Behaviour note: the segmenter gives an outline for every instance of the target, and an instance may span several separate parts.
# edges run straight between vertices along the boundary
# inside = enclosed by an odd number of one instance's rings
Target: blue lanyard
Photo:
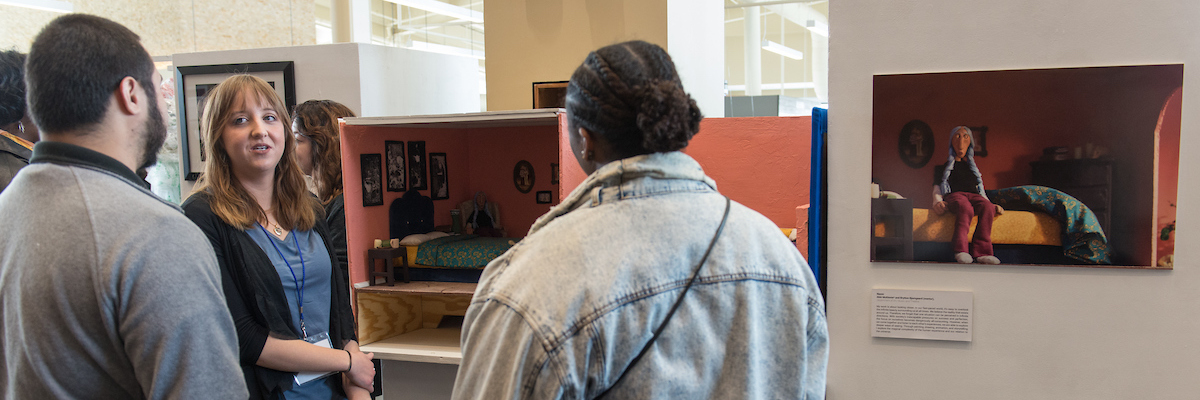
[[[302,267],[302,274],[299,281],[296,280],[294,270],[281,251],[271,238],[271,234],[260,224],[258,224],[263,233],[267,235],[269,241],[276,250],[280,257],[285,263],[289,270],[297,287],[298,312],[302,334],[304,338],[307,338],[306,327],[305,327],[303,311],[303,300],[306,277],[306,268],[303,257],[303,252],[296,237],[296,232],[292,232],[292,236],[296,245]]]

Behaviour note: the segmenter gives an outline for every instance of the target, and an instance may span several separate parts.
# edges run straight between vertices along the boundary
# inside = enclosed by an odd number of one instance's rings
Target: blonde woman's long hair
[[[286,105],[269,84],[260,78],[249,75],[233,75],[209,92],[205,101],[205,108],[200,120],[201,136],[204,140],[204,148],[209,156],[202,175],[192,193],[205,192],[210,196],[209,200],[212,212],[229,225],[248,230],[258,222],[267,220],[266,213],[233,174],[230,157],[225,149],[222,136],[224,128],[229,122],[234,106],[250,96],[256,96],[275,110],[284,129],[284,153],[275,168],[272,208],[278,225],[289,230],[308,230],[314,227],[316,219],[316,199],[309,195],[305,185],[304,175],[295,159],[295,142]]]
[[[312,160],[314,165],[313,176],[318,198],[326,205],[343,192],[342,170],[338,118],[355,117],[354,112],[340,103],[330,100],[309,100],[297,106],[293,114],[295,126],[299,128],[300,132],[312,141]]]

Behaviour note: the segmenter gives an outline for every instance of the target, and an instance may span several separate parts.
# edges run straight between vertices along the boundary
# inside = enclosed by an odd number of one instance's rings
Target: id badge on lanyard
[[[296,385],[302,385],[310,381],[326,377],[334,374],[337,371],[330,371],[326,372],[297,372],[294,377]],[[321,333],[304,338],[306,342],[325,348],[332,348],[330,338],[326,332]]]

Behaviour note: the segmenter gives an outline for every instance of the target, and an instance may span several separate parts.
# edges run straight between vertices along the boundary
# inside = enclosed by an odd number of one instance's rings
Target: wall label
[[[893,289],[871,289],[872,300],[871,329],[873,337],[933,340],[972,341],[973,301],[973,292],[901,290]]]

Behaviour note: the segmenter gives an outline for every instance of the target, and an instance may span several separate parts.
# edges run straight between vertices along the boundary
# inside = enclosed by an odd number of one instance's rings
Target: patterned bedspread
[[[418,247],[415,263],[421,265],[448,268],[483,268],[492,260],[504,253],[519,239],[513,238],[501,238],[481,237],[474,235],[453,235],[426,241]]]
[[[1056,189],[1040,186],[1027,185],[987,191],[987,195],[992,202],[1007,209],[1029,211],[1039,211],[1049,214],[1059,221],[1064,226],[1062,242],[1065,256],[1092,264],[1111,264],[1110,251],[1106,237],[1093,212],[1085,205],[1073,197]]]

